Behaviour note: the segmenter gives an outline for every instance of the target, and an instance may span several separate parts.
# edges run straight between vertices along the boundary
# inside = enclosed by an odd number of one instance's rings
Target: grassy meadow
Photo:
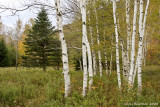
[[[150,66],[144,68],[142,72],[143,91],[141,95],[137,95],[137,84],[135,85],[134,90],[128,92],[125,84],[122,86],[123,88],[120,94],[119,90],[118,92],[117,76],[115,71],[113,71],[111,76],[106,77],[105,74],[101,79],[98,75],[94,77],[94,81],[92,91],[88,93],[84,99],[82,96],[82,86],[83,72],[79,71],[70,71],[71,78],[72,95],[68,98],[64,98],[64,80],[63,76],[62,71],[56,71],[51,68],[47,69],[47,72],[43,72],[41,68],[19,68],[18,71],[15,71],[15,68],[0,68],[0,107],[25,107],[23,106],[30,107],[64,107],[72,106],[77,107],[81,106],[86,107],[117,107],[117,106],[121,107],[129,105],[143,103],[148,104],[148,106],[154,105],[156,106],[160,105],[160,67],[156,66]],[[137,79],[135,82],[137,83]]]

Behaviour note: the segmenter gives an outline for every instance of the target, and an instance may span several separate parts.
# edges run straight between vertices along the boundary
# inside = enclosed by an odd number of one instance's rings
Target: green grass
[[[137,86],[135,86],[133,91],[128,92],[126,85],[121,86],[123,87],[121,94],[118,90],[118,88],[116,72],[112,72],[112,75],[108,77],[104,76],[101,79],[99,76],[95,76],[93,85],[91,93],[90,91],[84,99],[82,96],[82,86],[83,72],[70,71],[72,86],[71,84],[72,89],[72,93],[70,97],[65,99],[64,96],[64,80],[63,76],[62,71],[57,71],[50,68],[45,72],[38,68],[32,68],[28,69],[24,68],[19,68],[18,71],[15,71],[15,68],[0,68],[0,106],[8,106],[15,107],[19,106],[36,107],[55,107],[59,106],[62,107],[67,106],[65,107],[72,106],[77,107],[81,106],[86,107],[100,107],[104,106],[109,107],[123,106],[129,103],[160,103],[160,67],[150,67],[143,68],[142,80],[143,84],[143,90],[141,95],[137,95]]]

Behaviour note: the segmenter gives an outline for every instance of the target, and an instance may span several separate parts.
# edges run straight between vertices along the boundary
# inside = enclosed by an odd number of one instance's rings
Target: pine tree
[[[54,38],[51,36],[56,33],[54,32],[53,31],[54,27],[52,27],[52,25],[48,18],[46,10],[43,8],[42,8],[38,15],[32,28],[32,29],[29,30],[29,33],[25,39],[25,42],[24,42],[26,50],[25,52],[27,56],[23,58],[26,59],[26,63],[30,65],[28,66],[39,66],[43,67],[43,70],[46,71],[46,66],[50,65],[53,60],[51,59],[53,59],[57,60],[51,56],[55,55],[55,52],[60,52],[58,49],[58,51],[54,49],[60,46],[60,43]],[[59,55],[58,56],[59,58]]]
[[[14,46],[14,43],[12,42],[7,45],[9,59],[9,66],[13,66],[12,67],[16,65],[16,50]]]
[[[9,66],[9,62],[8,51],[4,40],[3,37],[0,41],[0,67],[4,67]]]

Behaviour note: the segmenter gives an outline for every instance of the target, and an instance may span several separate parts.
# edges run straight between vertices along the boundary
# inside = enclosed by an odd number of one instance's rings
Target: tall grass
[[[39,68],[29,68],[31,69],[21,68],[17,70],[19,71],[15,71],[15,68],[0,68],[0,106],[8,106],[15,107],[20,106],[49,107],[58,107],[56,106],[62,107],[75,106],[94,107],[98,106],[102,107],[103,106],[110,107],[123,106],[128,104],[137,103],[160,103],[160,67],[147,67],[143,69],[143,75],[142,73],[143,79],[142,78],[143,86],[143,90],[141,95],[137,95],[137,86],[135,86],[133,91],[128,92],[126,85],[122,85],[123,89],[121,93],[118,90],[117,79],[116,72],[113,72],[111,76],[107,77],[103,75],[101,79],[99,76],[94,76],[94,81],[91,93],[90,91],[84,99],[82,96],[82,86],[83,72],[70,71],[71,78],[71,82],[72,94],[69,98],[64,99],[64,80],[63,76],[62,71],[57,71],[50,68],[45,73]]]

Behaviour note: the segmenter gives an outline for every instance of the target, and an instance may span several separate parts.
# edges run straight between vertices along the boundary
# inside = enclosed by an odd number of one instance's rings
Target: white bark
[[[107,57],[106,46],[106,42],[105,35],[106,37],[105,28],[105,24],[104,26],[104,54],[105,58],[104,58],[105,60],[105,64],[106,76],[108,76],[108,70]]]
[[[140,0],[140,11],[139,26],[139,31],[140,33],[139,42],[138,57],[138,89],[140,93],[142,90],[142,80],[141,76],[142,68],[142,49],[144,34],[146,22],[147,13],[149,4],[149,0],[147,2],[146,8],[144,16],[144,21],[143,18],[143,0]],[[142,23],[143,20],[143,25]]]
[[[142,65],[144,60],[145,47],[145,41],[143,41],[142,52]]]
[[[89,90],[91,90],[91,87],[93,83],[93,75],[92,64],[92,60],[91,51],[87,36],[86,20],[86,0],[81,0],[81,4],[82,2],[81,7],[82,5],[81,9],[82,13],[81,11],[82,15],[82,20],[83,26],[82,24],[83,29],[82,27],[83,31],[83,41],[82,45],[83,43],[82,49],[84,46],[84,44],[86,48],[85,49],[87,48],[88,57],[88,61],[89,67],[88,66],[89,76]],[[84,73],[84,82],[83,93],[82,93],[84,97],[86,94],[86,90],[87,86],[86,82],[87,74],[85,70]],[[83,57],[84,58],[86,57],[86,54],[87,53],[83,53],[84,56],[85,56],[85,57]],[[87,60],[85,59],[83,59],[83,60]],[[87,67],[87,62],[86,65]]]
[[[147,3],[144,16],[143,23],[143,37],[145,33],[146,21],[148,9],[150,0],[148,0]],[[147,42],[146,44],[147,40],[147,33],[144,40],[144,59],[143,57],[144,61],[144,67],[146,63],[146,59],[147,49]]]
[[[92,53],[93,59],[93,63],[94,75],[98,74],[97,73],[97,66],[96,55],[93,49]]]
[[[88,41],[87,34],[87,28],[86,30],[86,37],[85,35],[86,39],[86,43],[88,56],[88,61],[89,67],[88,65],[89,78],[89,90],[91,90],[91,87],[93,83],[93,75],[92,62],[92,57],[91,52],[90,45]],[[85,1],[86,0],[84,0],[84,1]]]
[[[116,4],[115,0],[113,0],[113,12],[114,22],[115,28],[116,42],[116,57],[117,71],[118,84],[120,91],[121,89],[121,81],[120,72],[119,59],[119,52],[118,39],[118,31],[116,17]]]
[[[87,59],[86,52],[86,43],[84,35],[85,32],[83,32],[82,43],[82,49],[83,63],[83,92],[82,93],[83,97],[86,96],[87,91],[87,87],[88,75],[87,66],[87,62],[86,57]]]
[[[148,10],[150,0],[147,0],[147,5],[146,5],[144,17],[143,22],[143,36],[144,36],[146,24],[146,21]]]
[[[83,59],[82,57],[83,63],[83,87],[82,96],[85,97],[87,92],[87,86],[88,76],[87,66],[87,62],[86,58],[87,60],[86,52],[87,54],[86,48],[87,50],[86,41],[86,36],[85,38],[86,34],[86,22],[83,22],[82,29],[82,36],[83,34],[82,39],[82,55]],[[86,19],[86,14],[84,9],[86,8],[82,5],[84,4],[83,1],[84,0],[80,0],[80,6],[82,17],[82,21],[85,21]]]
[[[105,50],[104,56],[105,54],[105,64],[106,76],[108,76],[108,71],[107,58],[107,54],[105,49],[104,52]]]
[[[135,40],[136,30],[136,26],[137,12],[137,4],[138,6],[137,0],[133,1],[135,2],[134,5],[134,11],[133,24],[133,28],[132,39],[131,52],[131,56],[130,60],[131,58],[130,67],[129,78],[128,85],[132,87],[133,87],[132,80],[134,79],[132,78],[133,76],[134,71],[133,73],[134,69],[135,59]]]
[[[126,81],[128,78],[128,64],[127,53],[124,49],[123,39],[122,38],[120,43],[121,47],[122,55],[122,59],[123,73],[123,79]]]
[[[144,56],[143,60],[144,62],[143,63],[145,68],[146,64],[146,60],[147,52],[147,31],[145,36],[144,43]]]
[[[111,76],[112,66],[112,53],[113,41],[113,37],[112,35],[111,46],[111,53],[110,66],[110,74]]]
[[[98,19],[96,7],[95,5],[94,10],[96,19],[96,23],[97,35],[97,43],[99,48],[100,43],[99,36],[99,28],[98,23],[99,25],[98,20]],[[98,54],[99,62],[99,66],[100,78],[102,75],[102,65],[101,58],[101,54],[100,50],[98,50]],[[95,4],[95,0],[94,0],[94,4]]]
[[[71,88],[70,84],[71,84],[70,80],[69,69],[68,58],[67,47],[64,37],[63,29],[62,20],[62,14],[60,6],[61,6],[60,4],[60,0],[55,0],[55,5],[57,16],[57,25],[59,32],[59,38],[61,42],[62,52],[63,69],[64,78],[65,86],[65,97],[68,97],[69,96],[71,92]]]
[[[95,76],[97,72],[97,68],[96,64],[97,66],[96,61],[96,55],[94,49],[92,49],[92,53],[93,63],[93,72]],[[92,30],[92,26],[89,26],[89,28],[91,40],[91,45],[94,46],[93,39],[92,35],[93,37]],[[88,12],[89,18],[89,25],[91,24],[90,13],[91,12]]]
[[[142,35],[143,29],[143,23],[142,25],[143,17],[143,0],[140,0],[140,10],[139,23],[139,42],[138,55],[138,89],[140,93],[142,89],[142,85],[141,72],[141,65],[142,51],[142,45],[143,39],[142,41],[143,37]]]
[[[132,81],[132,86],[130,87],[133,87],[136,75],[137,71],[138,63],[138,56],[137,58],[134,71],[132,76],[132,80],[131,83]]]
[[[80,67],[81,72],[82,70],[82,64],[81,59],[79,59]]]
[[[122,60],[123,72],[123,77],[125,77],[124,74],[125,74],[124,71],[124,61],[125,63],[124,56],[125,56],[123,44],[123,40],[122,38],[120,42],[122,54]]]
[[[128,59],[127,52],[123,52],[124,57],[123,58],[123,76],[125,81],[129,80],[128,79]]]
[[[126,7],[126,17],[127,31],[127,44],[126,57],[126,62],[127,60],[125,67],[126,65],[126,70],[125,74],[126,76],[125,77],[127,81],[128,77],[130,65],[129,62],[129,52],[131,44],[130,46],[131,43],[130,42],[131,38],[130,40],[131,36],[131,32],[130,21],[130,14],[129,16],[130,10],[130,0],[126,0],[126,5],[125,3]]]

